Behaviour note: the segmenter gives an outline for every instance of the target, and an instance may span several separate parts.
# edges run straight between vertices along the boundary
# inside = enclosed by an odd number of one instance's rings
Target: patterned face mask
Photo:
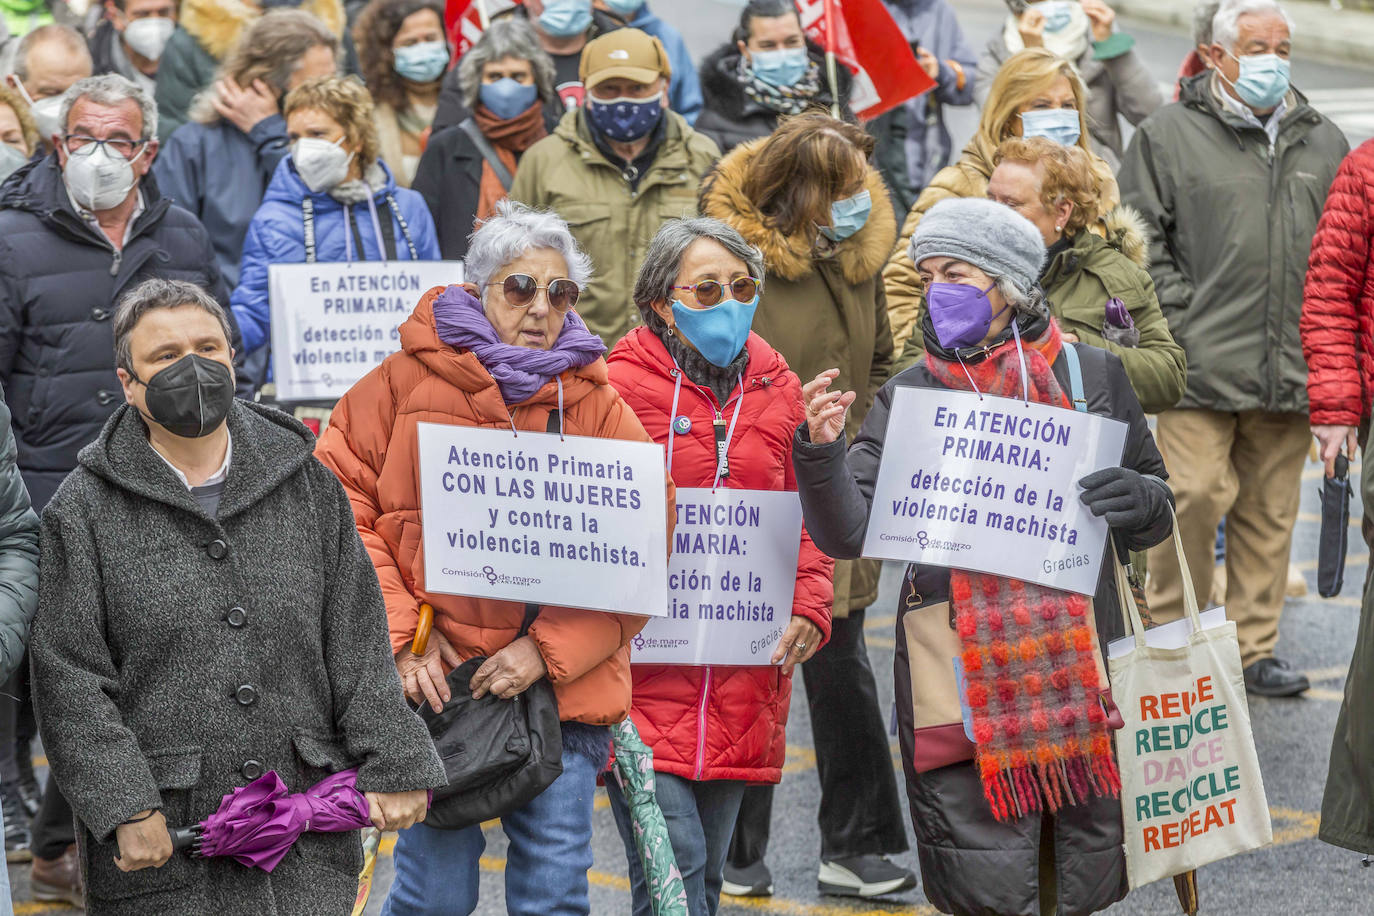
[[[657,126],[663,114],[661,93],[650,98],[636,99],[625,97],[602,101],[588,95],[586,105],[587,115],[592,126],[609,139],[620,142],[632,142],[645,136]]]

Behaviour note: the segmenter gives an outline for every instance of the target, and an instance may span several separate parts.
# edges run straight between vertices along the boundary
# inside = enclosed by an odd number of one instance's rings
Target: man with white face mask
[[[62,94],[76,82],[93,74],[93,64],[85,40],[75,29],[60,25],[46,25],[29,32],[19,43],[15,56],[14,71],[4,78],[29,104],[46,151],[52,151],[52,137],[61,131],[60,112]]]
[[[89,41],[96,74],[117,73],[133,81],[150,94],[154,93],[159,61],[177,23],[177,0],[104,0],[105,15]]]
[[[1348,147],[1343,133],[1290,86],[1291,20],[1275,0],[1227,0],[1214,18],[1209,56],[1212,69],[1183,81],[1180,102],[1167,106],[1140,126],[1128,150],[1119,177],[1123,203],[1137,208],[1151,225],[1151,275],[1175,340],[1186,350],[1189,373],[1186,393],[1176,408],[1159,414],[1157,435],[1178,499],[1178,522],[1199,596],[1212,593],[1214,536],[1219,519],[1226,517],[1226,611],[1237,625],[1247,690],[1262,696],[1292,696],[1308,689],[1308,679],[1274,656],[1304,461],[1309,447],[1307,372],[1298,332],[1310,246],[1328,191]],[[1149,601],[1157,621],[1180,615],[1183,583],[1173,554],[1151,551]]]

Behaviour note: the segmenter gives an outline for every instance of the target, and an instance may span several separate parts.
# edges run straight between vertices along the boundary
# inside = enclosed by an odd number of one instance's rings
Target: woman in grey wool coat
[[[374,568],[358,536],[350,504],[338,480],[314,458],[312,434],[286,414],[234,399],[227,317],[217,302],[192,284],[150,279],[124,298],[114,319],[116,360],[127,403],[116,411],[42,514],[39,598],[32,648],[35,698],[51,769],[76,813],[89,914],[340,916],[353,905],[362,858],[358,833],[306,833],[271,874],[222,858],[195,859],[172,850],[166,829],[203,821],[229,792],[274,769],[293,792],[301,792],[333,772],[355,767],[376,827],[401,830],[424,817],[427,789],[444,784],[444,772],[423,724],[406,705],[389,647],[385,611]]]

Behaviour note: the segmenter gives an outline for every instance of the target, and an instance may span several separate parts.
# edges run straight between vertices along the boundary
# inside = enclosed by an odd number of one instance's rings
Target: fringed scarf
[[[1084,596],[994,575],[952,570],[950,587],[951,603],[961,641],[978,768],[987,801],[998,821],[1009,821],[1037,811],[1057,812],[1063,806],[1083,803],[1093,796],[1118,797],[1121,785],[1099,692],[1102,688],[1094,649],[1092,603]],[[1029,400],[1070,409],[1072,405],[1050,370],[1064,343],[1053,320],[1041,337],[1018,344],[1007,340],[973,365],[927,353],[928,368],[946,387],[1014,398],[1022,397],[1021,349],[1025,358],[1025,383]]]
[[[777,87],[758,78],[747,58],[741,54],[736,77],[746,95],[756,103],[781,115],[795,115],[805,110],[813,104],[821,90],[820,68],[815,60],[811,60],[804,75],[796,85],[789,87]]]

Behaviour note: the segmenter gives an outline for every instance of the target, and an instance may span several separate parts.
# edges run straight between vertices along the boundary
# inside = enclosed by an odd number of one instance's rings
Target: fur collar
[[[741,190],[745,174],[766,137],[738,147],[722,159],[704,181],[699,202],[702,214],[720,219],[735,228],[748,242],[761,250],[768,273],[789,280],[801,279],[816,270],[815,236],[808,232],[788,237],[766,225],[763,215]],[[887,261],[896,238],[896,220],[886,188],[878,172],[869,167],[865,184],[872,198],[872,209],[869,219],[858,233],[835,246],[830,257],[836,261],[845,280],[857,284],[873,279]]]
[[[216,61],[221,61],[233,47],[246,27],[262,15],[261,11],[240,0],[183,0],[179,23]],[[342,0],[302,0],[299,8],[316,16],[336,35],[343,36],[346,20]]]
[[[1140,267],[1148,269],[1150,262],[1148,226],[1140,212],[1130,206],[1123,204],[1113,209],[1101,218],[1101,223],[1105,231],[1105,238],[1108,244]]]

